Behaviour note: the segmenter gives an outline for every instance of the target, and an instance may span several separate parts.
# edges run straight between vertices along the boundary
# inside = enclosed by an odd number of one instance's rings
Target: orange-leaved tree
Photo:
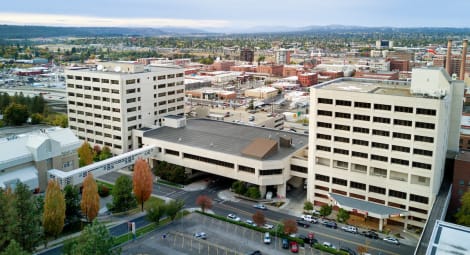
[[[205,195],[199,195],[196,200],[196,204],[199,205],[203,213],[207,209],[211,209],[212,207],[212,199],[209,197]]]
[[[89,222],[93,221],[96,217],[98,213],[100,204],[99,203],[100,200],[98,192],[98,188],[97,184],[94,179],[92,173],[88,173],[84,180],[83,185],[81,205],[81,209],[83,214]]]
[[[61,191],[59,183],[55,180],[50,179],[48,183],[45,196],[44,204],[43,221],[43,225],[44,231],[47,236],[53,236],[55,237],[62,232],[64,226],[66,205],[64,193]]]
[[[144,202],[149,199],[152,192],[153,184],[154,177],[147,162],[144,159],[140,158],[136,160],[134,165],[133,182],[133,191],[138,203],[142,204],[141,205],[141,210],[144,211]]]
[[[263,226],[266,222],[265,216],[262,212],[258,211],[256,212],[252,215],[252,219],[255,224],[257,224],[257,226]]]
[[[86,140],[77,150],[79,158],[79,164],[80,166],[84,166],[89,165],[93,163],[93,153],[92,149],[90,145]]]
[[[298,229],[296,221],[292,219],[285,219],[284,221],[283,219],[284,233],[288,235],[292,234],[297,233]]]

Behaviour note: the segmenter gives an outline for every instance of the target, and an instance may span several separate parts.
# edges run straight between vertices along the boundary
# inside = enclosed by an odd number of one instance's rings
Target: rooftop
[[[426,255],[431,255],[452,254],[459,255],[470,254],[470,243],[467,241],[470,240],[470,228],[463,226],[450,223],[443,221],[437,220],[430,240],[428,246],[426,253]]]
[[[266,156],[263,160],[277,160],[282,159],[294,153],[303,147],[307,146],[308,142],[308,135],[298,134],[271,129],[249,126],[233,123],[203,119],[187,119],[187,126],[180,128],[162,127],[144,133],[144,137],[156,139],[202,149],[211,150],[236,156],[247,157],[241,152],[258,138],[271,139],[278,142],[280,137],[292,137],[292,147],[279,147],[277,151]]]
[[[335,200],[340,207],[344,207],[358,210],[367,212],[368,214],[372,214],[379,215],[385,218],[391,217],[393,215],[401,216],[402,215],[408,215],[407,211],[396,208],[390,207],[375,203],[362,200],[344,196],[332,193],[329,193],[329,196]]]
[[[333,90],[355,92],[363,93],[382,94],[387,95],[408,96],[412,96],[410,92],[410,83],[398,81],[389,82],[376,80],[358,79],[350,79],[341,78],[343,79],[338,79],[321,87],[321,89],[329,90]]]

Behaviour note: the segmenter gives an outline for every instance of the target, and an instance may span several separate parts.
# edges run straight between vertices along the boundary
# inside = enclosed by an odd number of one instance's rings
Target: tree
[[[313,209],[313,204],[309,201],[305,201],[304,204],[304,210],[307,211],[312,211]]]
[[[332,207],[329,205],[324,205],[320,208],[320,212],[319,212],[321,216],[325,216],[325,217],[331,214],[332,212]]]
[[[245,184],[241,181],[235,181],[232,185],[232,187],[231,185],[233,191],[238,194],[245,194],[246,192],[246,188]]]
[[[79,189],[71,185],[67,185],[64,189],[64,195],[66,204],[66,208],[65,213],[66,213],[66,217],[65,222],[70,223],[77,222],[80,218],[81,217],[80,206]]]
[[[14,238],[24,250],[32,252],[39,243],[41,236],[41,227],[40,214],[36,203],[36,199],[33,195],[26,184],[18,182],[16,186],[14,195],[16,199],[13,204],[16,210],[16,219],[17,225],[14,231]]]
[[[122,175],[116,180],[115,185],[112,190],[112,211],[117,212],[123,212],[136,207],[137,203],[135,197],[132,193],[133,188],[133,184],[129,177]]]
[[[66,205],[65,204],[65,199],[64,195],[61,190],[58,181],[50,179],[46,191],[44,205],[43,222],[43,226],[46,237],[46,243],[47,241],[47,236],[52,236],[57,237],[58,234],[62,232],[64,226]]]
[[[199,195],[196,200],[196,204],[199,205],[203,213],[207,209],[211,209],[212,207],[212,199],[209,197],[205,195]]]
[[[338,222],[342,222],[343,223],[348,221],[346,220],[348,220],[350,216],[349,212],[345,210],[342,208],[340,208],[337,215],[337,220]]]
[[[79,158],[79,165],[80,167],[88,165],[92,163],[93,163],[93,154],[92,149],[88,142],[86,140],[77,150]]]
[[[133,191],[138,202],[141,206],[141,211],[145,210],[144,209],[144,202],[149,199],[152,192],[153,184],[154,177],[147,163],[144,159],[140,158],[136,160],[134,165],[133,184]]]
[[[171,220],[173,221],[176,217],[178,213],[184,206],[184,201],[180,200],[173,200],[166,204],[166,213]]]
[[[91,225],[86,226],[79,238],[67,243],[64,247],[63,254],[70,255],[83,255],[88,254],[105,255],[109,255],[120,254],[120,249],[114,250],[112,249],[114,245],[114,239],[111,235],[109,231],[104,224],[100,223],[95,219]]]
[[[288,235],[292,234],[297,233],[298,230],[296,221],[291,219],[285,219],[284,221],[283,219],[284,230],[283,228],[284,233]]]
[[[88,173],[88,174],[85,178],[83,183],[83,187],[81,205],[82,214],[85,216],[88,221],[93,221],[96,217],[98,213],[100,205],[99,204],[100,199],[99,197],[97,184],[94,179],[92,173]]]
[[[466,226],[470,226],[470,190],[469,190],[465,192],[461,199],[461,206],[458,210],[458,211],[455,215],[456,220],[457,224],[463,225]]]
[[[33,125],[41,123],[41,122],[43,118],[41,114],[37,113],[33,113],[31,116],[31,124],[33,124]]]
[[[21,125],[27,121],[29,114],[26,106],[16,103],[11,103],[4,111],[4,115],[3,117],[5,122],[10,125],[14,125],[16,126]]]
[[[10,189],[4,190],[0,188],[0,208],[2,208],[0,211],[0,250],[4,250],[8,244],[9,241],[13,239],[14,229],[15,231],[17,223],[16,218],[16,211],[14,205],[13,207],[15,198],[12,193]]]
[[[99,159],[102,160],[112,157],[112,154],[110,148],[108,146],[104,146],[101,151],[100,154]]]
[[[260,211],[255,212],[252,216],[252,218],[253,222],[259,226],[263,226],[266,222],[265,215]]]
[[[0,253],[0,255],[28,255],[29,253],[23,250],[21,246],[14,240],[11,240],[10,244],[8,246],[4,251]]]
[[[261,194],[258,187],[252,186],[253,187],[249,187],[245,194],[245,196],[255,199],[259,199],[261,196]]]
[[[161,204],[159,201],[155,200],[150,200],[152,201],[147,202],[145,206],[145,210],[147,211],[147,217],[149,220],[154,222],[158,225],[161,218],[165,215],[166,211],[166,206],[165,204]]]

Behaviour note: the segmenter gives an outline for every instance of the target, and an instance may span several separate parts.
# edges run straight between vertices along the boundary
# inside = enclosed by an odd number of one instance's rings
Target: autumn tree
[[[99,197],[97,184],[94,179],[92,173],[88,173],[88,174],[85,178],[83,183],[83,187],[81,205],[82,214],[85,216],[88,221],[93,221],[96,217],[98,213],[99,209],[99,203],[100,199]]]
[[[137,203],[135,197],[132,193],[133,188],[133,184],[129,177],[122,175],[116,180],[115,185],[112,190],[112,211],[117,212],[123,212],[136,207]]]
[[[297,225],[295,220],[290,219],[286,219],[282,221],[284,228],[283,230],[285,234],[289,235],[295,233],[297,233],[298,229]]]
[[[457,224],[463,225],[466,226],[470,226],[470,190],[466,192],[465,192],[461,199],[461,206],[458,210],[458,211],[455,215],[456,220]]]
[[[56,237],[62,230],[64,226],[66,205],[65,204],[65,199],[64,195],[61,190],[59,183],[55,180],[49,180],[46,192],[44,204],[43,222],[43,226],[46,237],[46,243],[47,241],[47,236],[52,236]]]
[[[16,217],[16,211],[13,205],[15,199],[10,189],[4,190],[0,188],[0,234],[0,250],[3,250],[9,245],[8,242],[13,239],[13,234],[17,224]]]
[[[196,200],[196,204],[199,205],[203,213],[207,209],[211,209],[212,207],[212,199],[209,197],[205,195],[199,195]]]
[[[36,198],[35,198],[27,185],[20,182],[18,182],[15,189],[14,195],[16,199],[13,204],[16,212],[16,216],[15,219],[16,223],[16,227],[13,234],[14,238],[24,250],[31,252],[35,249],[41,239],[41,225],[39,209],[36,202]]]
[[[88,165],[93,163],[93,152],[91,147],[87,141],[85,141],[78,149],[79,163],[80,167]]]
[[[141,158],[136,160],[134,165],[133,184],[133,191],[138,203],[141,205],[141,211],[145,210],[144,209],[144,202],[149,199],[152,192],[153,184],[154,177],[151,171],[149,166],[145,160]]]
[[[64,189],[66,205],[66,211],[65,209],[66,217],[66,222],[68,223],[72,223],[77,222],[80,218],[81,217],[80,206],[79,189],[78,188],[71,185],[67,185]]]
[[[252,218],[253,222],[259,226],[263,226],[266,222],[265,215],[260,211],[255,212],[252,216]]]

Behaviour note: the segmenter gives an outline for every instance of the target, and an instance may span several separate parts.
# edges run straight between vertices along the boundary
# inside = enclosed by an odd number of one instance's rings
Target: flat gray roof
[[[163,127],[151,130],[144,133],[144,137],[156,139],[179,144],[238,156],[248,157],[242,154],[242,150],[250,144],[254,139],[259,138],[272,139],[279,143],[279,137],[283,136],[292,138],[292,147],[279,147],[279,149],[262,160],[277,160],[282,159],[294,153],[303,147],[308,146],[308,136],[306,135],[289,132],[285,132],[277,130],[250,126],[227,122],[218,121],[206,119],[188,119],[186,127],[177,128],[167,127]]]
[[[470,254],[470,243],[468,242],[470,239],[470,228],[468,227],[450,223],[443,221],[437,220],[425,255],[442,255],[446,254],[463,255]]]
[[[362,211],[368,212],[368,214],[375,214],[380,215],[386,218],[390,217],[390,215],[397,215],[403,214],[408,215],[407,211],[396,208],[383,205],[362,200],[337,194],[329,193],[329,196],[335,200],[339,205],[340,207],[344,207],[343,206]]]

